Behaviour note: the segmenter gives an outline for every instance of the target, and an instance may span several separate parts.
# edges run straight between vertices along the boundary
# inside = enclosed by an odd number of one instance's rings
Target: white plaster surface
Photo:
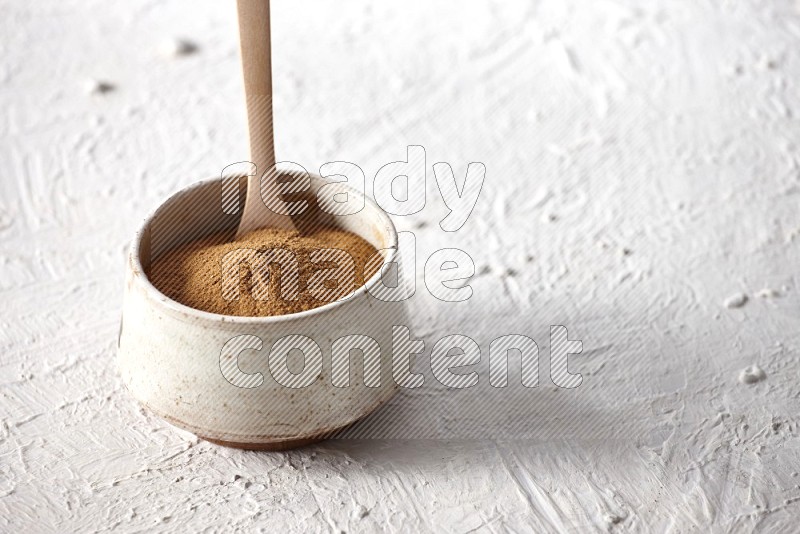
[[[486,163],[487,181],[474,213],[462,230],[448,235],[437,227],[446,210],[431,182],[427,208],[397,225],[417,233],[419,262],[440,247],[468,250],[478,266],[473,299],[461,305],[441,303],[422,292],[411,303],[427,351],[445,334],[468,333],[486,350],[491,339],[510,332],[530,335],[546,355],[550,324],[563,324],[585,349],[570,359],[570,370],[584,375],[580,388],[561,391],[550,382],[544,360],[538,388],[500,396],[489,418],[478,391],[452,393],[429,386],[399,396],[384,412],[396,439],[342,439],[287,453],[244,452],[211,446],[143,412],[125,392],[114,363],[126,245],[146,214],[172,192],[247,156],[233,0],[141,0],[111,3],[92,0],[0,0],[0,488],[0,532],[264,530],[270,532],[557,532],[796,532],[800,511],[800,360],[800,209],[800,88],[800,4],[793,0],[598,0],[367,2],[273,1],[277,154],[314,170],[329,160],[358,162],[370,177],[385,163],[404,158],[407,144],[424,145],[430,164],[447,160],[462,177],[470,160]],[[751,365],[764,371],[759,381],[738,378]],[[185,41],[197,46],[190,54],[163,45]],[[748,295],[741,307],[727,307],[731,295]]]

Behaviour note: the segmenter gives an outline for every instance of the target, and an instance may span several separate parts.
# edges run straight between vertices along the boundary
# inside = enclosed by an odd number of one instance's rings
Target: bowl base
[[[237,449],[274,452],[283,451],[299,448],[323,441],[329,437],[329,434],[312,437],[272,442],[254,443],[244,443],[218,440],[209,438],[202,436],[197,436],[202,439],[216,445]]]

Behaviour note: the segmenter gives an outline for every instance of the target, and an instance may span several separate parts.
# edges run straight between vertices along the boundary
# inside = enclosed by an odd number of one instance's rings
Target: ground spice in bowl
[[[269,228],[254,231],[234,241],[227,240],[220,234],[179,246],[155,260],[148,274],[153,285],[166,296],[182,304],[200,310],[219,314],[239,316],[273,316],[299,312],[319,307],[344,296],[361,286],[379,270],[382,261],[368,261],[376,256],[377,250],[365,240],[351,232],[322,226],[309,233]],[[298,290],[287,299],[282,287],[291,277],[284,266],[274,262],[265,267],[251,261],[238,263],[238,273],[233,279],[225,277],[224,265],[230,263],[240,252],[253,258],[253,250],[262,253],[272,250],[289,251],[296,260]],[[328,288],[329,292],[322,299],[316,298],[309,289],[309,282],[322,268],[332,274],[339,265],[338,261],[311,261],[312,254],[323,249],[337,249],[349,253],[354,263],[354,276],[330,277],[320,285],[317,276],[317,287]],[[235,299],[230,299],[230,280],[238,284]]]

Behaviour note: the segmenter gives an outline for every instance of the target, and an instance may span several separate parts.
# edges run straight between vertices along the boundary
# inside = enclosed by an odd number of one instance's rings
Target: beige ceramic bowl
[[[204,312],[183,305],[163,295],[147,280],[151,262],[173,247],[216,232],[228,231],[232,237],[238,224],[238,215],[226,214],[221,207],[222,180],[217,179],[200,182],[174,195],[148,218],[132,244],[127,265],[126,286],[119,340],[118,361],[124,382],[137,400],[164,420],[215,443],[253,449],[281,449],[302,445],[328,436],[373,412],[399,390],[392,378],[392,325],[408,325],[406,306],[401,302],[385,302],[368,294],[382,283],[378,273],[346,300],[329,303],[313,310],[276,317],[235,317]],[[289,335],[308,337],[320,347],[323,368],[315,380],[305,387],[286,387],[273,378],[271,352],[274,342]],[[364,209],[355,214],[335,217],[313,207],[308,214],[315,222],[325,222],[355,233],[383,252],[384,264],[399,259],[398,237],[391,219],[368,198]],[[335,386],[332,379],[332,343],[341,337],[356,334],[374,339],[380,347],[380,386],[368,387],[364,383],[364,368],[358,351],[352,351],[350,387]],[[328,182],[312,175],[311,195]],[[312,368],[306,355],[306,371]],[[229,380],[232,371],[239,379]]]

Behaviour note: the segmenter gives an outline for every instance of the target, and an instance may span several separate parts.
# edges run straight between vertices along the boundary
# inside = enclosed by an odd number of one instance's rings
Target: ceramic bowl
[[[172,424],[217,444],[252,449],[285,449],[322,439],[370,414],[399,391],[392,377],[392,325],[408,325],[407,308],[403,302],[386,302],[371,295],[382,288],[380,271],[349,297],[305,312],[269,317],[243,317],[214,314],[187,307],[161,294],[148,279],[151,263],[173,247],[219,232],[228,232],[232,239],[241,216],[221,207],[223,180],[213,179],[196,184],[172,196],[148,218],[130,246],[122,317],[118,346],[118,362],[123,380],[134,397],[146,408]],[[382,252],[384,265],[399,261],[398,236],[390,217],[372,201],[365,198],[365,207],[356,214],[329,216],[313,202],[304,221],[321,222],[356,233]],[[379,383],[364,384],[365,368],[359,350],[351,351],[349,387],[334,383],[335,363],[342,360],[332,360],[332,344],[344,336],[367,336],[378,342],[368,352],[380,361]],[[302,379],[302,388],[273,372],[283,365]],[[319,189],[330,182],[311,176],[310,198],[314,198]],[[299,352],[286,349],[289,338],[304,351],[297,365]],[[321,355],[321,371],[308,382]],[[308,345],[306,338],[313,340],[319,351]],[[239,194],[244,199],[244,179]],[[344,188],[350,195],[361,193]],[[294,368],[288,363],[294,357]]]

